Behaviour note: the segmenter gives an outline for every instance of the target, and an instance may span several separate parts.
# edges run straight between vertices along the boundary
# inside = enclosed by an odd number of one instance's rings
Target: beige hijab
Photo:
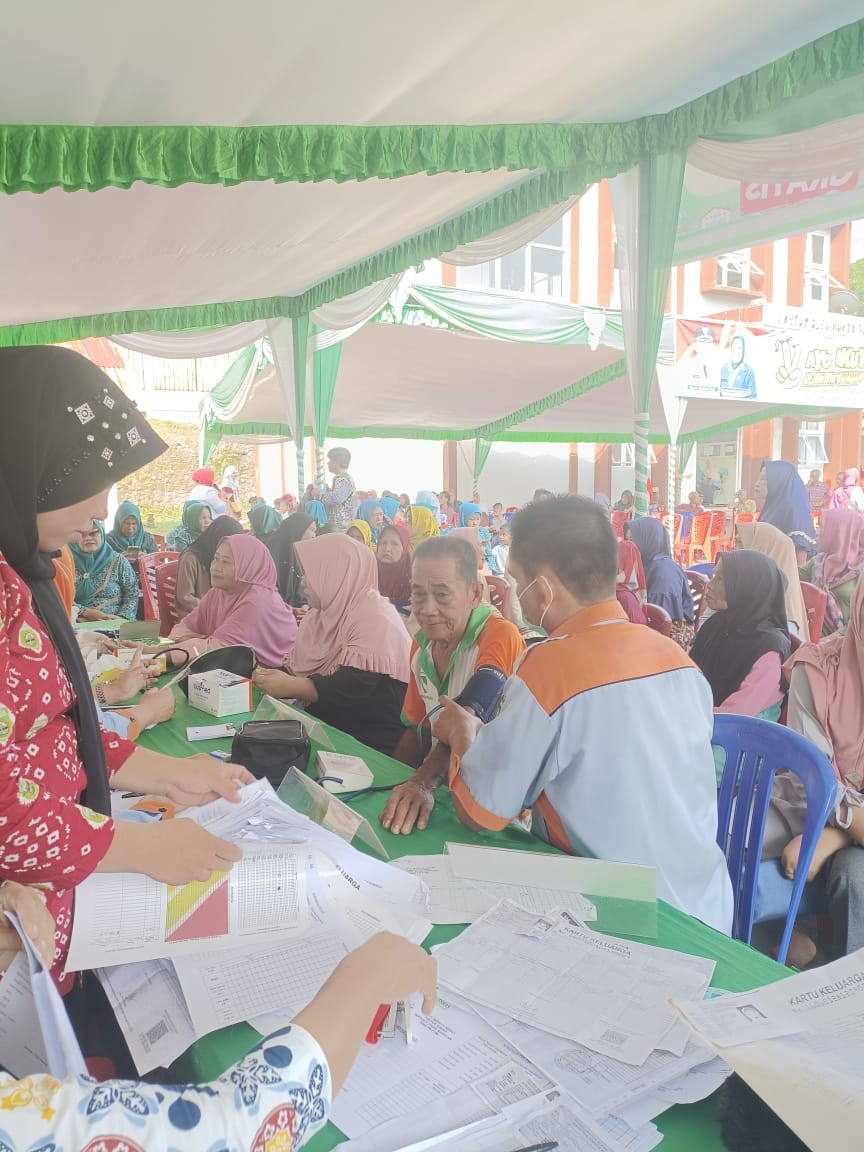
[[[760,552],[772,558],[787,578],[785,598],[786,611],[788,620],[794,622],[802,639],[806,641],[809,637],[808,619],[799,576],[795,546],[791,539],[770,523],[746,522],[737,525],[737,534],[742,547]]]

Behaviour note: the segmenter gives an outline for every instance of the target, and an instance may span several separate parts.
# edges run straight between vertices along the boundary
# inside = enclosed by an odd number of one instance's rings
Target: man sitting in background
[[[484,725],[448,701],[434,725],[435,736],[453,750],[449,785],[461,822],[473,829],[501,830],[527,806],[533,809],[533,832],[568,853],[657,867],[659,897],[726,933],[731,929],[732,892],[724,858],[717,844],[716,782],[711,745],[713,723],[712,696],[706,680],[677,644],[646,627],[628,622],[615,597],[618,545],[602,508],[583,497],[560,497],[524,508],[513,520],[509,564],[525,616],[548,632],[548,640],[532,646],[505,687],[498,716]]]
[[[525,646],[517,628],[482,601],[483,585],[479,578],[476,551],[466,539],[448,536],[429,539],[418,547],[413,558],[411,585],[412,612],[420,627],[411,647],[411,676],[401,717],[406,729],[392,756],[416,769],[412,779],[392,791],[380,819],[384,827],[397,834],[425,828],[434,804],[434,790],[446,781],[450,759],[450,748],[438,740],[423,743],[424,719],[439,706],[439,696],[446,695],[456,700],[456,704],[485,720],[494,716],[502,690]]]

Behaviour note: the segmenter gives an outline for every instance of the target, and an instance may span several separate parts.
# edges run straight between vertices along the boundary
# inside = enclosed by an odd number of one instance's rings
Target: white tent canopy
[[[464,257],[479,260],[520,246],[519,222],[569,200],[601,177],[613,179],[626,343],[637,454],[637,503],[643,498],[651,386],[660,328],[659,289],[673,257],[688,148],[774,139],[771,163],[792,171],[802,145],[787,134],[835,122],[820,163],[845,163],[856,131],[846,123],[863,112],[864,26],[856,0],[723,0],[682,8],[672,0],[621,0],[613,6],[549,5],[528,12],[518,0],[443,0],[428,15],[387,0],[360,6],[325,0],[314,5],[252,0],[240,8],[191,0],[181,5],[154,0],[125,35],[118,34],[117,4],[96,0],[83,11],[60,0],[35,0],[5,13],[0,58],[0,254],[7,291],[0,300],[0,344],[35,343],[98,335],[174,333],[268,321],[288,420],[298,443],[303,433],[315,310],[363,292],[427,258],[506,233]],[[750,160],[703,152],[689,170],[725,180]],[[777,224],[764,217],[758,227],[765,235]]]

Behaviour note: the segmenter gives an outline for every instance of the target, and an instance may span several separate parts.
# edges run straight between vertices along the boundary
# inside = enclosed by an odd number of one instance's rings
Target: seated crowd
[[[816,533],[808,492],[792,465],[768,460],[760,480],[763,515],[735,527],[730,550],[719,554],[698,612],[661,518],[632,518],[619,541],[609,518],[635,509],[630,491],[615,504],[540,490],[521,510],[456,501],[450,492],[358,493],[346,448],[328,453],[331,481],[270,505],[255,499],[244,526],[236,477],[200,469],[165,547],[178,553],[173,660],[240,643],[254,651],[256,686],[405,764],[412,774],[382,804],[380,824],[395,835],[428,828],[445,787],[464,826],[494,834],[518,819],[538,837],[566,853],[655,866],[660,898],[724,933],[732,927],[732,890],[717,834],[717,778],[711,740],[715,712],[777,718],[788,696],[788,723],[826,752],[837,774],[837,800],[811,871],[823,882],[840,952],[863,945],[864,825],[864,590],[864,524],[852,483],[833,494]],[[108,489],[160,455],[166,446],[115,385],[88,361],[62,348],[0,349],[0,385],[10,413],[0,428],[0,487],[8,513],[0,526],[0,756],[4,827],[0,836],[0,907],[24,916],[92,1056],[110,1056],[121,1075],[134,1073],[93,1025],[102,996],[93,972],[76,981],[65,968],[77,885],[92,872],[139,872],[173,885],[205,879],[239,859],[240,849],[190,821],[132,822],[111,818],[110,790],[153,793],[180,807],[233,798],[252,777],[244,767],[203,755],[177,760],[132,743],[139,730],[172,715],[172,691],[151,689],[154,676],[138,653],[117,680],[100,681],[103,641],[76,637],[71,620],[135,619],[139,606],[138,561],[159,546],[134,503],[121,502],[109,533],[103,529]],[[313,1132],[351,1065],[376,1007],[420,990],[430,1011],[435,996],[435,961],[405,940],[380,935],[350,955],[290,1028],[262,1042],[259,1050],[274,1069],[271,1099],[315,1088],[325,1102],[297,1138]],[[778,785],[773,859],[788,876],[796,868],[804,800]],[[224,1078],[212,1087],[205,1146],[256,1127]],[[811,643],[802,580],[824,590],[832,603],[823,643]],[[54,1106],[72,1133],[79,1086],[53,1082]],[[165,1102],[150,1115],[152,1147],[167,1145],[173,1089],[163,1089]],[[667,635],[645,625],[652,606],[669,614]],[[131,447],[108,471],[119,428]],[[151,688],[119,715],[106,711]],[[43,426],[35,457],[27,431]]]

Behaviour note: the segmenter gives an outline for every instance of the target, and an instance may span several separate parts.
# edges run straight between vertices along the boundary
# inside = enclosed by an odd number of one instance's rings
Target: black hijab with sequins
[[[0,552],[31,589],[35,609],[42,620],[73,687],[75,699],[71,713],[88,782],[82,801],[92,809],[108,815],[110,804],[104,751],[90,684],[74,634],[54,582],[54,570],[50,556],[38,550],[37,513],[53,511],[87,500],[158,457],[167,447],[114,382],[87,359],[67,349],[54,347],[0,348]]]

